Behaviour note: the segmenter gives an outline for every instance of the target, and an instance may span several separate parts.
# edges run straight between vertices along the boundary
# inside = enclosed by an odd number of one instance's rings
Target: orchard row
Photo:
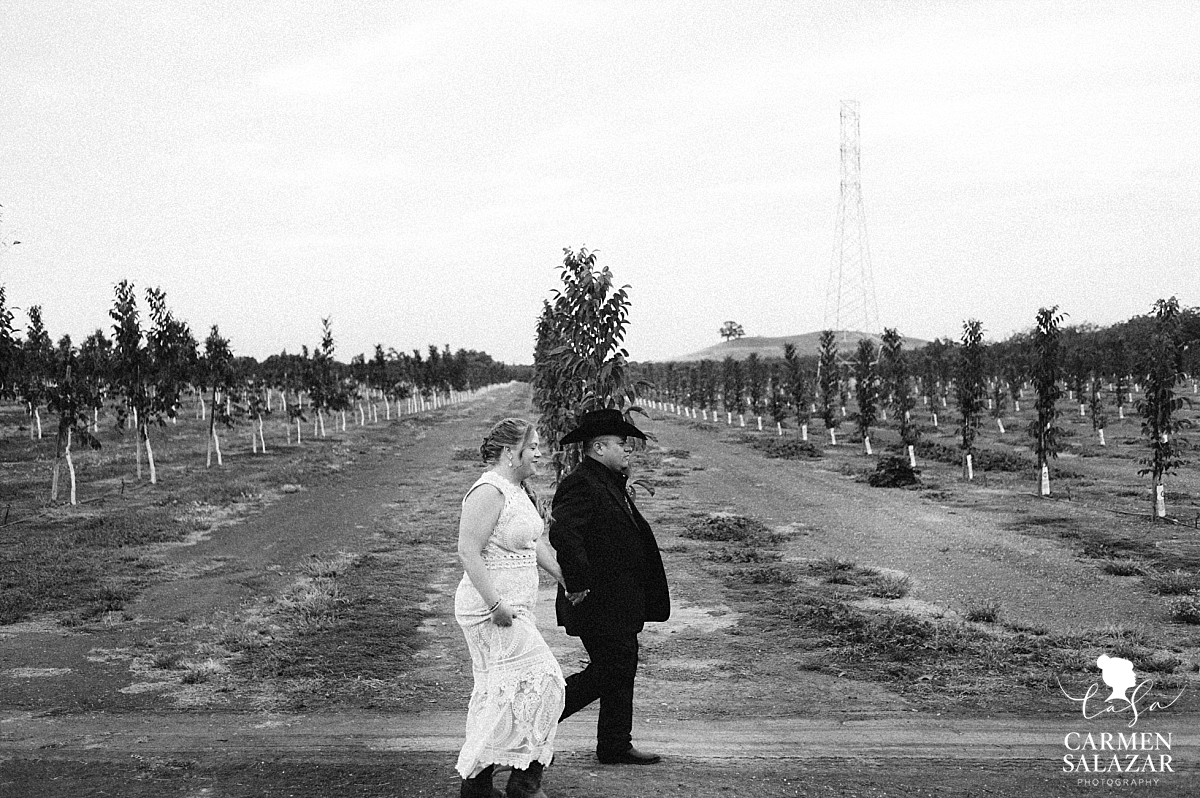
[[[976,437],[985,416],[990,414],[1002,431],[1008,401],[1018,413],[1025,391],[1032,391],[1035,416],[1026,429],[1039,469],[1039,493],[1049,495],[1049,460],[1058,456],[1063,432],[1057,424],[1063,396],[1078,401],[1081,414],[1089,414],[1102,443],[1110,409],[1123,419],[1127,405],[1140,415],[1147,446],[1142,473],[1152,476],[1156,518],[1166,515],[1162,477],[1181,465],[1185,442],[1178,434],[1191,422],[1179,412],[1191,402],[1183,385],[1200,352],[1200,316],[1195,309],[1183,310],[1173,298],[1156,303],[1153,313],[1110,328],[1063,328],[1057,308],[1039,310],[1034,331],[997,344],[985,344],[978,320],[966,321],[960,343],[941,339],[912,352],[903,351],[901,335],[894,329],[885,330],[880,351],[869,338],[860,340],[851,358],[840,355],[834,331],[822,332],[817,357],[799,357],[794,346],[786,345],[783,360],[764,360],[752,353],[743,363],[728,357],[722,362],[639,364],[636,374],[651,401],[699,409],[705,418],[722,411],[728,421],[749,411],[758,417],[768,412],[781,432],[784,421],[794,416],[805,439],[812,416],[818,413],[834,444],[843,417],[852,421],[869,454],[871,430],[891,411],[896,417],[901,441],[908,447],[910,466],[920,427],[912,420],[917,397],[923,397],[937,427],[936,407],[947,407],[952,396],[965,478],[972,479]],[[846,414],[852,392],[857,412]]]
[[[117,285],[109,314],[113,321],[111,337],[99,328],[78,346],[65,334],[56,345],[44,325],[40,306],[29,307],[24,337],[17,328],[0,285],[0,400],[18,400],[27,412],[31,437],[43,436],[43,410],[56,417],[56,443],[52,498],[56,499],[60,461],[72,471],[71,448],[75,444],[97,449],[100,412],[109,408],[118,427],[136,430],[138,479],[142,477],[141,452],[145,449],[151,483],[157,481],[149,428],[177,419],[186,397],[191,397],[209,426],[209,461],[221,462],[219,430],[243,419],[255,425],[264,450],[263,421],[277,412],[300,437],[301,424],[311,418],[315,432],[323,433],[326,416],[356,411],[361,423],[378,414],[374,400],[383,402],[385,418],[391,417],[393,403],[413,411],[444,403],[473,390],[524,376],[524,370],[497,362],[484,352],[429,346],[426,354],[415,348],[411,354],[377,345],[370,361],[363,353],[345,364],[335,360],[335,343],[329,319],[323,319],[320,342],[311,351],[304,345],[296,356],[283,352],[262,361],[235,355],[215,324],[201,345],[187,323],[173,316],[162,290],[146,289],[147,318],[144,324],[134,286],[125,280]]]

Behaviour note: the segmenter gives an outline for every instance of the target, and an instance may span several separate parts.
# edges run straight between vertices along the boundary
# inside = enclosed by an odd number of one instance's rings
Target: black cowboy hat
[[[629,422],[625,421],[621,412],[615,409],[602,409],[584,413],[577,427],[561,439],[560,445],[585,442],[594,438],[609,435],[621,437],[634,437],[646,440],[646,435]]]

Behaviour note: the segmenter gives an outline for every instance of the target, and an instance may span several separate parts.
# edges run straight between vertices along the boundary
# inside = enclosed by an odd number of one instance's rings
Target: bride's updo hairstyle
[[[509,447],[515,452],[519,452],[528,445],[535,431],[534,425],[527,420],[516,418],[505,418],[492,427],[485,438],[480,448],[480,453],[485,464],[490,464],[498,461],[504,447]]]

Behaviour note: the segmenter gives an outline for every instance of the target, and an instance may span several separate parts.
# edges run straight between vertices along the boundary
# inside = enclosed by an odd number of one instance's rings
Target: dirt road
[[[217,621],[256,597],[279,591],[310,556],[369,550],[394,503],[429,473],[446,467],[450,452],[476,444],[489,421],[504,414],[529,415],[525,389],[506,389],[423,422],[400,448],[357,447],[352,465],[322,484],[281,498],[262,512],[168,555],[188,577],[144,593],[129,624],[79,633],[39,623],[0,630],[0,796],[428,796],[456,794],[457,781],[450,767],[464,720],[460,706],[420,712],[343,711],[289,712],[171,708],[153,692],[139,690],[135,664],[143,643],[184,618]],[[1166,713],[1141,727],[1170,735],[1171,771],[1064,773],[1070,732],[1128,733],[1122,718],[1086,721],[1081,717],[949,717],[913,712],[884,690],[840,679],[840,694],[817,683],[834,679],[796,670],[797,693],[813,696],[780,716],[757,716],[737,691],[747,689],[718,664],[688,660],[687,645],[674,647],[676,660],[653,659],[669,636],[720,636],[733,622],[706,587],[675,573],[676,617],[647,631],[648,677],[640,681],[636,739],[667,758],[656,768],[600,767],[591,755],[594,709],[564,723],[546,789],[554,798],[614,796],[1037,796],[1121,794],[1196,795],[1200,746],[1200,716]],[[839,556],[911,574],[917,601],[952,611],[981,590],[1000,597],[1008,616],[1065,628],[1104,623],[1154,622],[1158,608],[1143,595],[1082,565],[1055,545],[1014,533],[984,510],[969,512],[910,493],[874,490],[815,464],[761,460],[760,455],[675,421],[649,422],[664,448],[688,450],[689,473],[639,502],[648,518],[665,529],[687,512],[736,511],[803,531],[789,557]],[[460,698],[465,686],[462,645],[448,600],[458,573],[448,549],[443,569],[430,575],[428,620],[416,683],[438,680]],[[546,588],[539,607],[540,625],[567,672],[576,668],[582,649],[553,625],[551,591]],[[681,709],[690,694],[724,702],[724,716],[702,718]],[[667,667],[696,668],[698,680],[671,683],[660,677]],[[452,502],[430,523],[446,524]]]

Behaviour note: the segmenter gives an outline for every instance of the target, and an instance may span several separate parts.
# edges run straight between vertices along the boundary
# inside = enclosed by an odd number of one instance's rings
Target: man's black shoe
[[[626,764],[647,765],[657,763],[661,761],[661,756],[654,754],[649,754],[641,752],[632,747],[625,751],[618,753],[605,753],[597,752],[597,757],[602,764]]]

